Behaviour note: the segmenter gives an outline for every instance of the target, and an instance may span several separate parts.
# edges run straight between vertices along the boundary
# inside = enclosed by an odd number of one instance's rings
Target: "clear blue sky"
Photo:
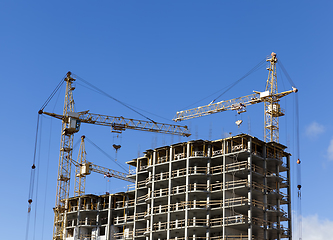
[[[28,193],[36,130],[37,112],[67,71],[71,71],[116,98],[132,106],[155,121],[170,123],[177,110],[208,103],[218,94],[197,103],[196,102],[232,84],[273,51],[276,53],[299,90],[300,128],[300,145],[302,165],[302,208],[304,228],[303,239],[327,239],[333,228],[333,210],[329,203],[332,199],[333,131],[331,102],[332,92],[332,13],[333,5],[330,1],[124,1],[60,1],[51,3],[47,1],[0,1],[0,12],[1,125],[0,154],[1,205],[0,224],[3,239],[25,239]],[[147,149],[191,139],[220,139],[227,133],[249,133],[263,139],[263,105],[257,104],[242,115],[243,125],[238,129],[234,123],[238,119],[233,112],[217,114],[184,122],[191,128],[192,136],[188,139],[128,130],[118,139],[105,127],[82,125],[81,130],[75,137],[74,144],[84,134],[115,159],[112,143],[120,143],[123,147],[119,150],[117,163],[121,164],[138,156]],[[38,161],[38,196],[34,202],[30,223],[29,239],[33,239],[33,231],[36,240],[52,238],[52,231],[61,125],[59,121],[43,117],[40,136],[41,142]],[[97,113],[143,119],[140,115],[107,98],[89,90],[78,80],[74,94],[77,111],[89,110]],[[287,113],[280,121],[280,142],[289,146],[289,151],[295,155],[295,98],[291,95],[281,102]],[[251,94],[253,90],[264,91],[268,71],[263,67],[227,93],[220,100]],[[124,183],[113,180],[109,183],[99,174],[87,178],[87,192],[99,194],[107,190],[115,192],[124,190]],[[88,161],[117,170],[123,169],[87,143]],[[64,92],[64,87],[44,110],[62,113]],[[279,91],[288,90],[292,87],[286,77],[278,75]],[[76,159],[78,146],[73,155]],[[297,177],[293,171],[293,181]]]

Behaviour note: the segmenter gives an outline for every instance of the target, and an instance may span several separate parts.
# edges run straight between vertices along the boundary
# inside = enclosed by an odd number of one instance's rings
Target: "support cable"
[[[77,148],[81,142],[81,138],[80,140],[79,138],[73,146],[73,150],[77,149]]]
[[[149,114],[160,118],[168,121],[172,122],[174,121],[170,120],[170,118],[166,118],[151,112],[145,110],[137,107],[130,104],[126,103],[126,105],[139,110],[141,111]],[[100,92],[92,88],[82,84],[78,83],[76,84],[79,85],[88,89],[99,94],[103,95],[105,95]]]
[[[62,79],[41,107],[38,113],[37,118],[37,122],[35,140],[35,145],[34,149],[33,162],[31,167],[30,182],[28,196],[28,213],[27,217],[26,234],[25,239],[27,240],[29,235],[30,218],[30,214],[32,206],[33,198],[34,194],[35,180],[36,159],[37,151],[38,139],[40,120],[40,114],[41,110],[43,110],[51,100],[59,89],[60,89],[64,81],[64,76]],[[35,221],[36,219],[36,211],[35,213]]]
[[[60,88],[65,81],[64,80],[66,76],[64,76],[57,86],[53,91],[51,94],[44,103],[40,109],[40,110],[44,110],[44,109],[54,96],[56,93]]]
[[[99,147],[93,142],[88,138],[86,137],[85,139],[93,145],[105,155],[115,163],[126,172],[127,172],[127,169],[126,169],[122,166],[116,161],[107,153]]]
[[[283,62],[279,59],[281,58],[279,58],[278,64],[284,73],[290,83],[293,87],[297,88],[296,86],[289,75],[282,63]]]
[[[30,215],[28,212],[27,217],[26,232],[25,240],[28,240],[29,230],[28,232],[29,229]]]
[[[41,239],[44,239],[44,230],[45,218],[46,206],[47,198],[47,194],[49,175],[49,168],[51,148],[52,130],[53,129],[52,124],[53,126],[53,118],[51,118],[50,131],[48,137],[49,135],[48,151],[47,155],[46,174],[45,182],[44,197],[44,206],[42,218],[42,225],[41,230],[42,228],[41,235]],[[59,91],[58,96],[57,94],[56,100],[52,111],[53,113],[59,100],[60,94],[60,90],[59,92],[60,87],[59,87],[57,91]],[[64,79],[62,79],[62,82],[64,82]],[[61,85],[62,87],[62,84]]]
[[[38,199],[39,181],[39,172],[40,168],[41,167],[37,168],[36,189],[35,194],[35,201],[34,218],[33,236],[33,239],[37,239],[35,238],[36,230],[37,217],[37,213],[38,207],[37,209],[38,203]],[[42,131],[40,131],[43,129],[42,126],[42,120],[41,118],[40,125],[40,129],[41,129],[39,132],[39,138],[40,140],[38,144],[37,157],[37,165],[40,166],[40,152],[41,146],[42,140],[41,142]]]
[[[44,188],[44,206],[42,218],[42,224],[41,239],[44,239],[44,229],[45,217],[47,197],[48,181],[49,172],[50,154],[51,145],[52,133],[52,125],[53,119],[51,119],[50,131],[49,136],[48,153],[46,169],[45,190]]]
[[[258,64],[242,77],[236,81],[226,90],[213,100],[212,102],[214,102],[228,91],[236,85],[241,81],[251,74],[259,69],[260,69],[261,65],[263,65],[264,62],[265,64],[266,59],[262,59],[264,60],[261,60]]]
[[[32,207],[34,189],[35,181],[36,158],[37,150],[38,134],[39,130],[40,118],[39,119],[40,114],[38,114],[37,117],[37,122],[35,140],[35,145],[34,149],[33,162],[31,168],[30,178],[30,182],[28,196],[28,213],[27,217],[26,234],[26,240],[28,239],[29,232],[30,218],[31,207]]]
[[[80,80],[94,89],[105,96],[106,96],[121,104],[126,107],[140,115],[145,118],[149,120],[150,121],[155,123],[155,121],[154,121],[148,117],[144,115],[128,105],[121,101],[113,97],[107,93],[95,86],[90,83],[82,78],[74,74],[72,75],[76,77],[75,78]]]
[[[299,144],[300,146],[299,129],[299,111],[298,96],[296,93],[295,97],[296,113],[296,145],[297,161],[297,165],[296,172],[297,180],[298,196],[297,209],[300,216],[299,217],[299,224],[298,228],[299,234],[299,240],[303,239],[302,238],[302,217],[301,196],[301,186],[302,188],[301,181],[301,168],[300,153],[300,149]]]
[[[233,83],[228,86],[226,90],[213,100],[211,103],[215,102],[215,101],[227,92],[241,81],[251,74],[258,70],[264,64],[266,60],[266,58],[262,60],[259,63],[247,73],[239,79],[237,80]],[[221,91],[227,87],[225,87],[213,93],[208,96],[197,101],[191,104],[186,107],[182,108],[185,109],[186,109],[208,98]]]
[[[283,73],[282,75],[281,69],[282,71],[281,67],[277,69],[279,72],[278,76],[280,77],[278,78],[282,80],[280,81],[279,82],[279,86],[282,82],[283,89],[286,89],[284,82]],[[289,82],[291,83],[290,80]]]
[[[25,239],[27,240],[29,236],[30,218],[30,213],[31,211],[34,194],[35,183],[36,173],[36,163],[38,140],[38,136],[41,137],[41,132],[39,131],[41,123],[40,115],[41,115],[39,110],[37,117],[37,122],[35,140],[34,153],[33,158],[33,162],[31,168],[30,181],[28,197],[28,211],[26,229],[26,234]],[[64,81],[65,76],[62,79],[44,103],[40,109],[41,110],[43,110],[48,104],[61,87]],[[34,221],[34,229],[33,236],[35,239],[35,232],[37,213],[37,203],[38,181],[38,177],[39,169],[37,169],[37,179],[36,196],[35,194],[36,200],[36,204]],[[40,156],[38,153],[38,164],[37,164],[39,167],[40,160]],[[40,152],[40,147],[41,141],[39,143],[39,150]],[[45,212],[45,207],[44,209],[44,214]],[[46,195],[46,190],[45,193]]]

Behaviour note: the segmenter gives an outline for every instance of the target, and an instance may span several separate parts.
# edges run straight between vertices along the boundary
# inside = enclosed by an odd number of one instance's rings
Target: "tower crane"
[[[56,199],[54,210],[53,240],[63,240],[67,221],[65,212],[67,208],[66,200],[69,198],[70,182],[71,173],[72,155],[74,134],[79,131],[81,122],[93,124],[97,125],[110,126],[112,132],[121,132],[127,129],[139,130],[144,131],[165,133],[184,136],[190,136],[187,126],[174,125],[159,123],[151,121],[146,121],[96,114],[89,113],[89,111],[79,112],[75,112],[74,105],[73,92],[75,88],[72,83],[76,80],[71,76],[71,72],[68,72],[64,80],[66,83],[65,98],[64,103],[63,114],[58,114],[45,112],[41,109],[38,114],[45,114],[62,120],[62,124],[61,141],[59,159],[57,184]],[[95,168],[91,165],[98,172],[98,167]]]
[[[222,101],[214,103],[214,101],[207,105],[202,106],[191,109],[186,110],[177,112],[175,117],[173,120],[177,122],[180,121],[195,118],[229,110],[233,110],[239,113],[245,112],[247,106],[259,103],[264,102],[264,115],[265,113],[264,121],[265,131],[264,138],[266,142],[279,142],[279,124],[278,117],[285,115],[284,110],[280,106],[279,102],[281,98],[288,95],[294,92],[295,94],[298,90],[293,86],[291,90],[278,93],[277,83],[276,68],[277,59],[276,57],[276,53],[272,52],[270,58],[265,60],[270,63],[267,69],[269,72],[265,91],[263,92],[254,91],[253,94],[229,100]]]
[[[86,161],[85,143],[84,138],[85,140],[85,135],[81,136],[81,140],[79,152],[78,157],[78,161],[76,161],[72,159],[72,162],[75,167],[75,173],[74,192],[74,196],[80,196],[84,194],[85,192],[85,180],[86,176],[91,174],[91,172],[95,172],[97,173],[104,174],[105,177],[112,177],[126,181],[130,182],[135,183],[134,179],[129,178],[130,175],[125,173],[110,169],[100,166],[97,165]]]

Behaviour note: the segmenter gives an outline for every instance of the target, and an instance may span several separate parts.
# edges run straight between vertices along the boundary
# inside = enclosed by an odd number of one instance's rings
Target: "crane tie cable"
[[[96,144],[86,137],[86,141],[87,140],[99,150],[110,159],[120,167],[126,172],[127,170],[117,162],[107,153],[98,146]]]
[[[64,82],[65,77],[64,76],[57,86],[53,91],[51,94],[44,103],[40,109],[40,111],[44,110],[44,109],[54,96],[56,93],[60,88]]]
[[[253,68],[242,77],[235,82],[226,90],[212,101],[212,103],[216,101],[217,99],[223,95],[237,84],[251,74],[259,69],[261,66],[266,60],[267,59],[264,59],[262,60]]]
[[[258,64],[242,77],[230,85],[229,86],[227,89],[212,101],[210,102],[212,103],[214,102],[223,95],[227,92],[237,84],[245,78],[251,74],[259,69],[260,69],[261,65],[266,61],[266,59],[262,59]],[[219,92],[224,89],[225,89],[225,87],[221,89],[198,101],[188,106],[183,108],[184,109],[185,109],[192,106],[197,103],[202,101]]]
[[[72,75],[76,76],[74,77],[80,80],[91,87],[99,92],[104,95],[110,98],[126,107],[140,115],[152,122],[155,123],[156,123],[155,121],[144,115],[131,107],[119,100],[113,97],[107,93],[95,86],[90,83],[82,78],[74,74]]]
[[[168,118],[166,118],[151,112],[145,110],[129,104],[125,104],[133,108],[135,108],[139,110],[155,116],[168,121],[172,122],[173,121]],[[103,95],[102,93],[85,85],[83,84],[77,83],[77,84],[86,88],[90,90]]]
[[[284,66],[282,63],[283,62],[279,59],[278,63],[282,70],[286,76],[289,82],[293,87],[297,88],[296,86],[289,75]]]
[[[28,235],[30,222],[30,214],[33,200],[33,196],[35,183],[35,178],[36,160],[37,151],[38,137],[40,120],[39,116],[40,116],[38,113],[37,118],[37,122],[35,140],[34,153],[33,158],[33,162],[31,167],[30,182],[28,196],[28,212],[26,230],[26,239],[28,239]]]
[[[91,87],[97,92],[102,94],[118,102],[128,108],[140,115],[152,122],[155,123],[156,123],[155,121],[148,117],[142,114],[128,105],[113,97],[108,94],[102,90],[98,88],[82,78],[77,75],[73,74],[75,77]],[[39,113],[41,113],[51,100],[57,92],[61,87],[64,82],[64,80],[66,76],[64,76],[57,86],[50,95],[47,99],[42,106],[39,111]]]

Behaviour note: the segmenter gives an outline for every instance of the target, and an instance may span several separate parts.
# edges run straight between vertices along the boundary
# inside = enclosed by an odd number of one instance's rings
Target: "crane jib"
[[[127,129],[139,130],[144,131],[165,133],[169,134],[185,136],[187,137],[191,135],[187,126],[183,126],[179,125],[169,124],[153,122],[148,121],[131,119],[122,117],[117,117],[105,115],[89,113],[88,114],[88,110],[83,112],[69,112],[67,117],[59,114],[45,112],[41,112],[49,116],[68,122],[69,126],[66,131],[73,133],[79,131],[81,123],[86,123],[105,126],[110,126],[114,132],[121,132]]]

